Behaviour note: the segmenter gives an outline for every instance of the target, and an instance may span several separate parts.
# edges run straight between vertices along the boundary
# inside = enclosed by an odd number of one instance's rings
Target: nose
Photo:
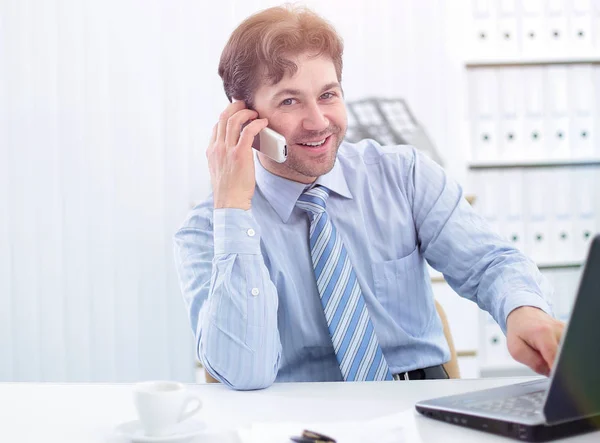
[[[317,103],[311,103],[307,106],[305,115],[303,119],[303,129],[311,131],[322,131],[326,129],[329,125],[329,120],[324,114],[322,110]]]

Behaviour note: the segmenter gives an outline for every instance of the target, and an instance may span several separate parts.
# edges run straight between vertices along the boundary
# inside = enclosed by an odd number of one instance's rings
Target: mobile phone
[[[252,146],[253,148],[269,157],[279,163],[285,162],[287,158],[287,143],[284,136],[273,130],[267,127],[266,127],[255,136]]]

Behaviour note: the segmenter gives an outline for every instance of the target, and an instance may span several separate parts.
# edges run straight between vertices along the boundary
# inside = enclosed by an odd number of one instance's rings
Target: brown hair
[[[224,89],[228,99],[244,100],[250,108],[253,104],[253,95],[261,80],[265,78],[275,84],[279,82],[286,72],[293,76],[299,67],[287,58],[308,51],[317,56],[325,54],[331,58],[336,70],[338,80],[341,84],[343,41],[331,24],[308,8],[285,5],[264,10],[245,19],[232,33],[221,55],[218,72],[223,81]]]

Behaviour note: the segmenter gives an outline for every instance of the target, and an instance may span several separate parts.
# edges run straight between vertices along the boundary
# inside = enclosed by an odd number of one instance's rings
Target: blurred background
[[[211,128],[227,103],[217,71],[220,53],[230,33],[248,15],[281,2],[262,0],[0,0],[0,381],[133,381],[149,379],[205,380],[195,360],[193,339],[175,272],[171,238],[192,206],[207,196],[211,187],[205,155]],[[332,22],[345,41],[343,84],[350,111],[349,140],[370,136],[384,143],[410,142],[429,154],[460,182],[474,205],[498,231],[535,259],[556,288],[552,300],[557,317],[567,320],[589,242],[600,226],[600,0],[324,0],[302,2]],[[501,330],[471,302],[459,298],[432,269],[434,292],[446,310],[463,377],[526,374],[530,371],[510,359]]]

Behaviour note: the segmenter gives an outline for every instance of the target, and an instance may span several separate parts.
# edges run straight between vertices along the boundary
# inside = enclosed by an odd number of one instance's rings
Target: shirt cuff
[[[527,306],[535,307],[541,309],[549,315],[554,317],[553,311],[548,301],[538,294],[524,292],[516,294],[510,296],[505,300],[503,308],[503,317],[500,325],[504,334],[506,335],[506,325],[509,314],[514,310],[520,307]]]
[[[231,254],[250,254],[254,255],[261,254],[260,243],[260,232],[258,224],[252,214],[251,210],[247,210],[228,208],[221,208],[213,210],[214,240],[214,251],[215,255]]]

